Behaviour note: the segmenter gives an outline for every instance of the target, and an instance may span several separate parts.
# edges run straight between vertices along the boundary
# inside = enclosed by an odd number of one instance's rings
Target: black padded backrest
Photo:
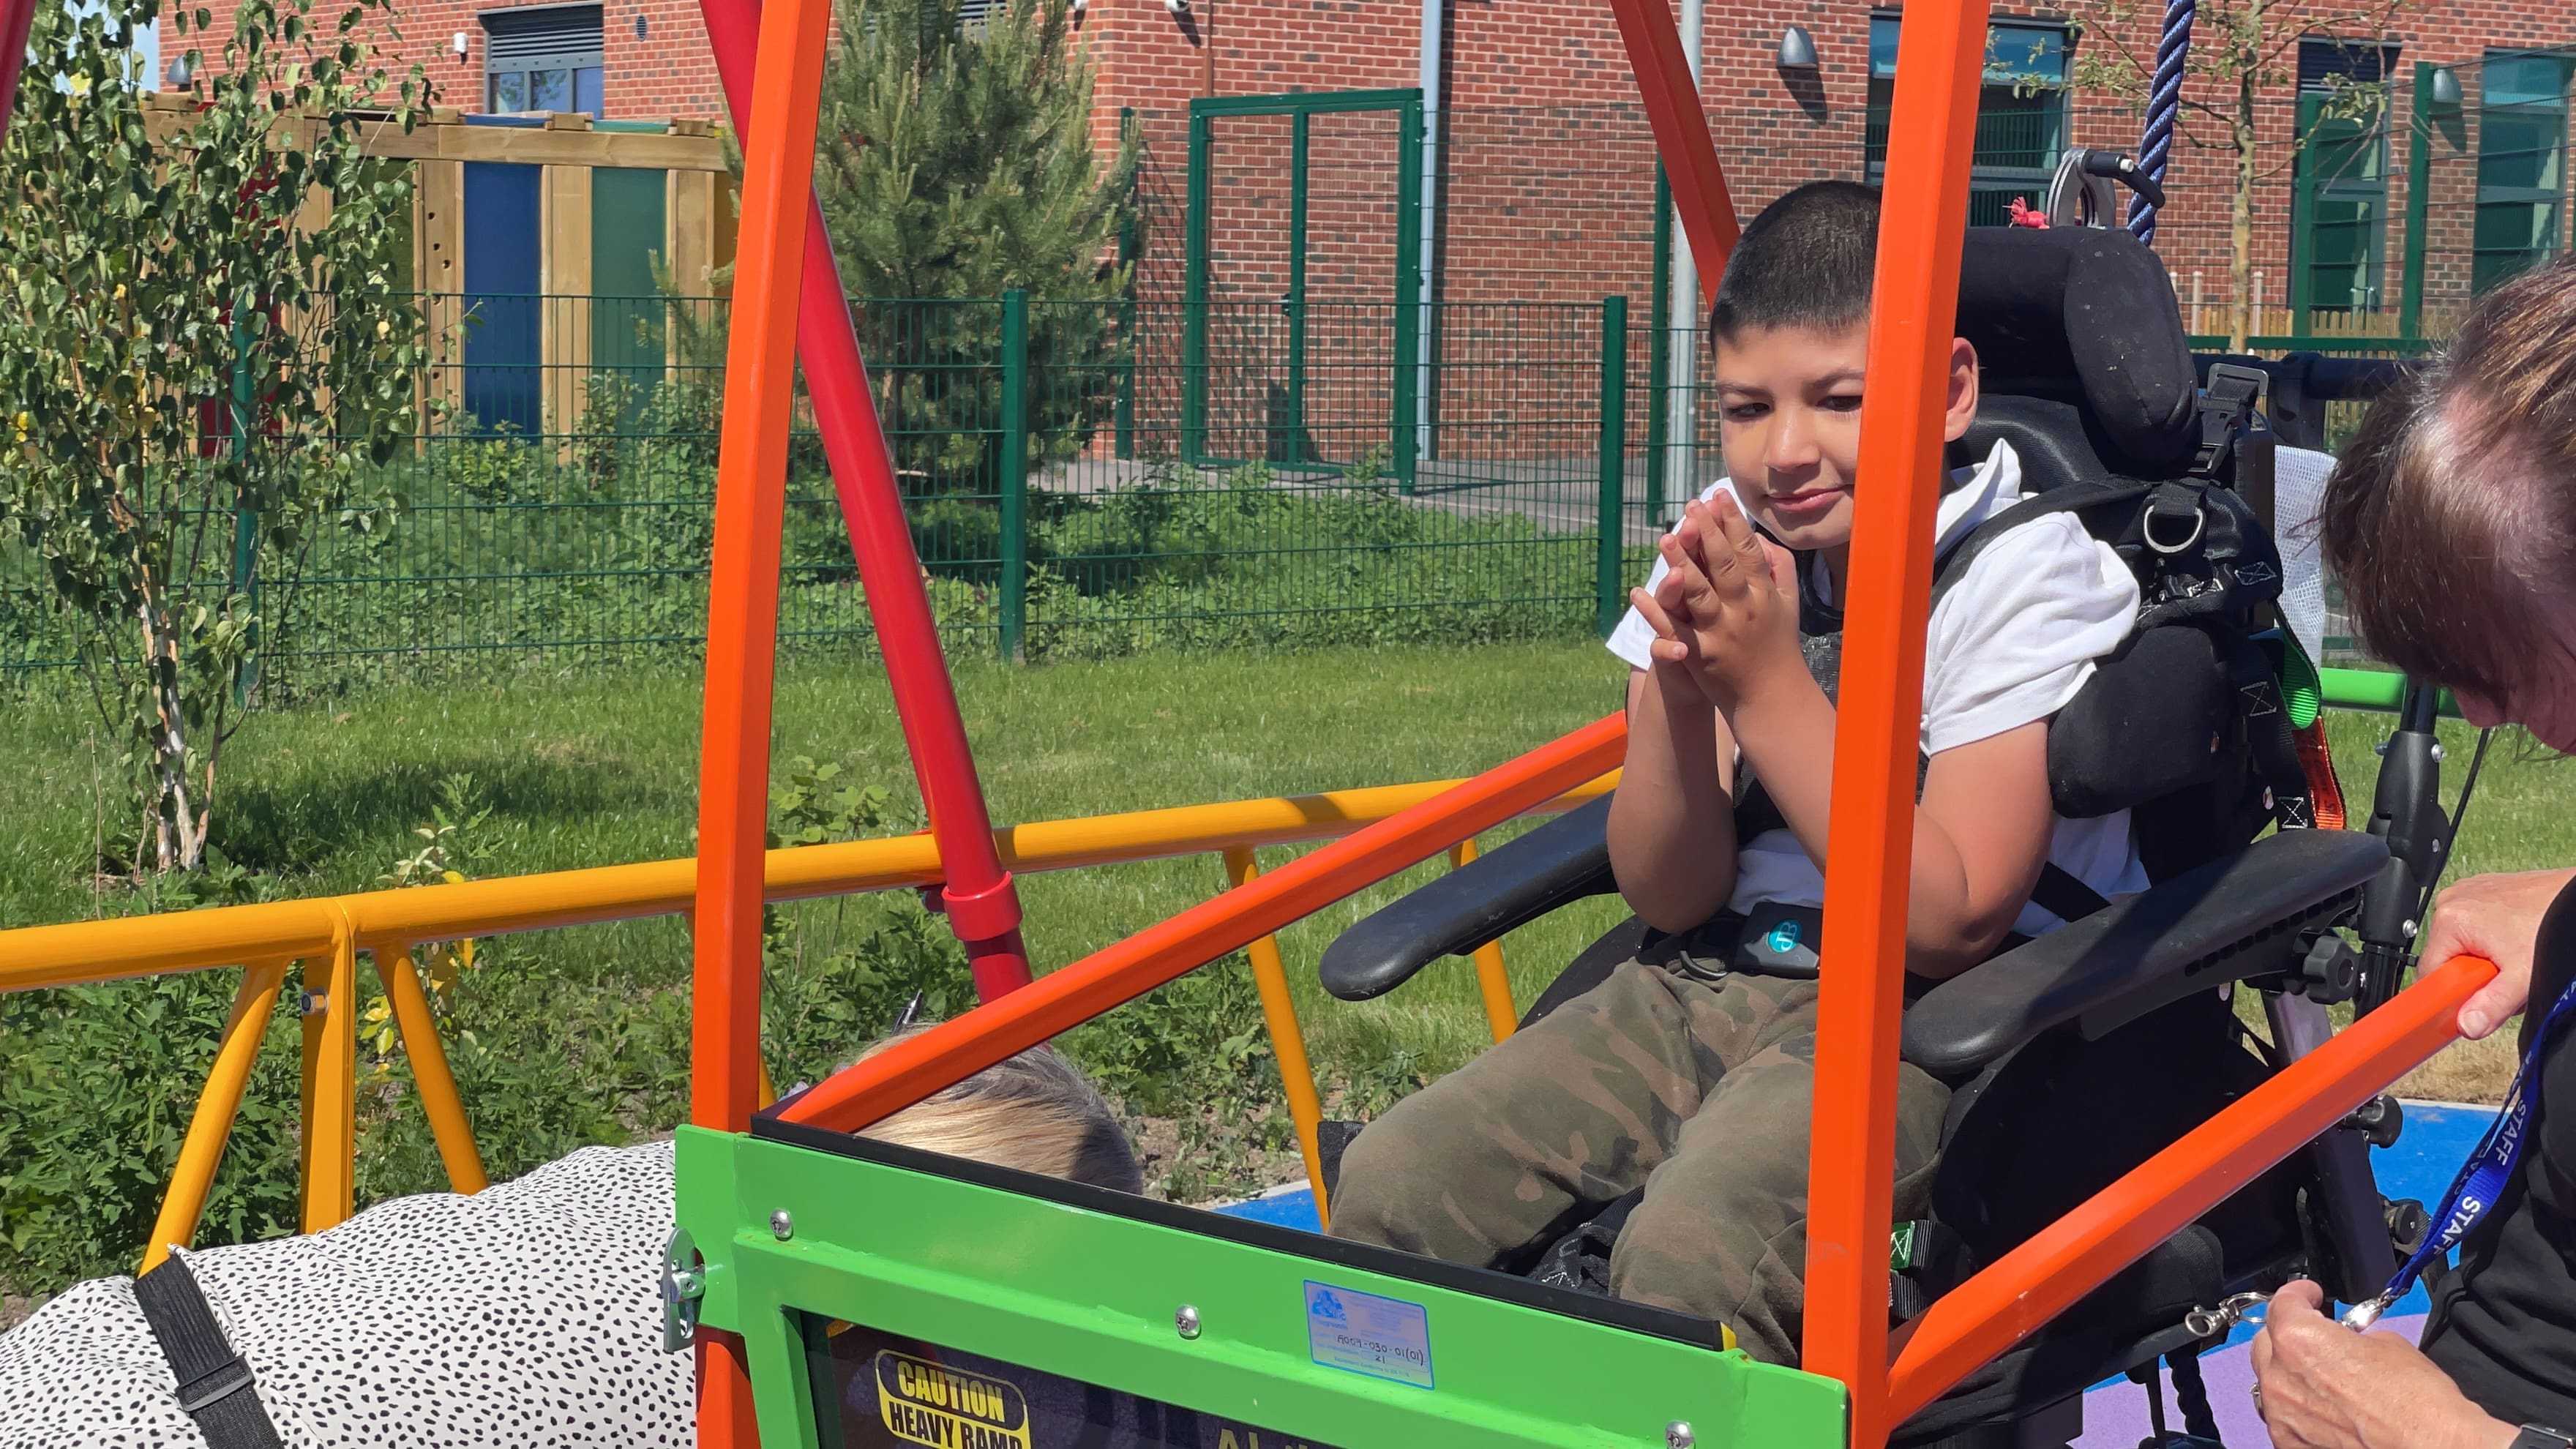
[[[2197,442],[2195,369],[2169,278],[2153,252],[2124,231],[2074,227],[2041,229],[1971,228],[1964,246],[1957,329],[1979,352],[1982,392],[1986,397],[2040,399],[2072,406],[2103,469],[2146,480],[2180,475],[2190,463]]]
[[[2078,483],[2110,482],[2114,472],[2103,459],[2120,456],[2119,448],[2080,405],[2041,398],[1981,391],[1978,414],[1961,440],[1953,466],[1970,465],[1988,455],[1997,442],[2010,443],[2019,461],[2026,492],[2045,492]]]

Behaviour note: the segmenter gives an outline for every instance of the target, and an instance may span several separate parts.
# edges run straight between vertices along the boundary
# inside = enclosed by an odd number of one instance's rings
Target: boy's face
[[[1800,328],[1743,328],[1735,337],[1718,336],[1715,355],[1721,443],[1727,471],[1749,516],[1788,547],[1805,552],[1849,543],[1868,329],[1860,323],[1834,333]]]
[[[1750,517],[1790,549],[1805,551],[1842,547],[1850,542],[1868,335],[1866,322],[1838,330],[1744,328],[1735,337],[1718,336],[1715,352],[1721,442],[1727,471]],[[1972,345],[1961,339],[1953,340],[1944,431],[1946,441],[1956,441],[1975,418],[1978,367]]]

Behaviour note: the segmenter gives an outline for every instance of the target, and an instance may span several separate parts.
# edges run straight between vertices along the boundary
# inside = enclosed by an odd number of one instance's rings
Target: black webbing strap
[[[134,1282],[135,1296],[175,1376],[181,1407],[192,1417],[211,1449],[284,1449],[256,1393],[251,1368],[231,1347],[194,1277],[176,1253]]]
[[[1995,513],[1936,556],[1932,601],[1936,608],[1948,592],[1966,577],[1975,560],[1990,546],[2022,525],[2054,513],[2083,513],[2117,506],[2129,508],[2148,495],[2154,485],[2130,480],[2105,480],[2070,484],[2024,497],[2021,501]]]
[[[2259,777],[2271,796],[2271,810],[2280,829],[2313,828],[2315,817],[2306,771],[2273,668],[2253,640],[2240,636],[2231,641],[2226,662],[2230,686],[2237,692],[2239,717],[2244,721],[2248,749]]]
[[[2171,1372],[2178,1405],[2182,1413],[2185,1434],[2214,1446],[2223,1443],[2210,1403],[2196,1348],[2184,1348],[2167,1355],[2166,1360]]]
[[[2044,862],[2030,898],[2031,902],[2071,924],[2109,906],[2110,901],[2074,875],[2053,862]]]

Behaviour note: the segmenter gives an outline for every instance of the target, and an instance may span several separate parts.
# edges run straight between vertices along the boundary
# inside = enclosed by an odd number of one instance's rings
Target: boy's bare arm
[[[2047,722],[2037,721],[1980,741],[1945,751],[1932,760],[1914,825],[1908,920],[1909,970],[1943,979],[1984,960],[2007,935],[2033,890],[2053,835],[2054,817],[2046,776]],[[1734,716],[1746,757],[1810,857],[1823,863],[1828,845],[1834,712],[1818,692],[1810,701],[1785,691],[1783,700],[1748,695]]]
[[[1915,826],[1909,935],[1911,970],[1942,979],[1974,966],[1994,952],[2030,899],[2052,842],[2055,820],[2047,778],[2047,722],[2042,719],[1933,757]]]
[[[1630,734],[1622,775],[1611,805],[1607,834],[1614,875],[1629,907],[1651,926],[1668,931],[1687,930],[1722,908],[1734,886],[1737,858],[1732,808],[1733,742],[1726,725],[1695,684],[1676,669],[1660,666],[1631,673],[1628,702]]]

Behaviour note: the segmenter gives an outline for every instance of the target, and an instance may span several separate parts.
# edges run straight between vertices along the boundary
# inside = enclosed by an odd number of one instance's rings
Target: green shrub
[[[213,1061],[240,973],[206,972],[0,996],[0,1241],[9,1252],[8,1285],[21,1292],[48,1293],[80,1278],[133,1271],[143,1251],[201,1086]],[[298,1062],[296,992],[281,992],[204,1214],[199,1243],[231,1242],[292,1231],[297,1220]]]

